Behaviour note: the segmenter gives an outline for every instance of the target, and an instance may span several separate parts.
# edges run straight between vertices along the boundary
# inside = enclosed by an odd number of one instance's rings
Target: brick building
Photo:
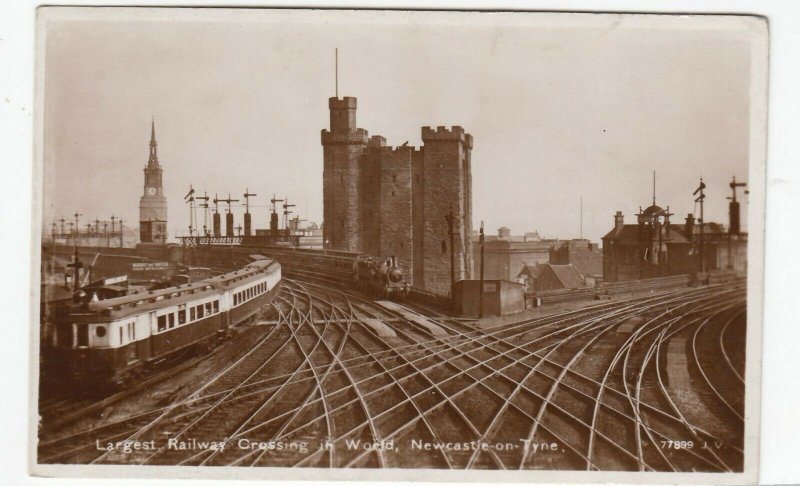
[[[614,228],[603,237],[603,280],[610,282],[658,277],[668,275],[669,248],[668,244],[676,242],[685,242],[686,238],[680,229],[671,224],[669,208],[663,209],[654,203],[638,213],[636,224],[625,224],[623,212],[617,211],[614,217]]]
[[[603,254],[597,243],[592,243],[585,239],[573,239],[551,247],[549,257],[549,263],[556,265],[573,265],[584,277],[601,277],[603,273]]]
[[[704,241],[702,250],[706,272],[726,269],[741,272],[746,271],[747,234],[728,230],[722,224],[710,222],[700,225],[691,213],[687,215],[684,225],[671,224],[669,220],[670,213],[654,204],[637,214],[637,224],[624,224],[624,215],[619,211],[615,214],[615,227],[603,237],[603,277],[605,281],[622,281],[672,275],[688,274],[700,271],[701,262],[700,239]]]
[[[561,243],[558,239],[542,239],[537,232],[524,234],[526,236],[512,235],[510,229],[506,227],[502,227],[497,230],[497,235],[486,235],[484,245],[484,278],[489,279],[514,281],[522,269],[527,265],[531,266],[549,261],[551,248]],[[472,242],[473,246],[474,264],[473,275],[478,276],[480,271],[480,248],[479,235],[473,235]]]
[[[450,240],[446,216],[452,208],[454,219],[455,279],[459,280],[471,278],[472,250],[469,240],[472,230],[471,185],[471,161],[472,137],[461,127],[421,127],[423,146],[418,148],[410,146],[390,147],[383,136],[370,134],[356,124],[357,99],[352,97],[329,98],[330,128],[321,131],[324,162],[323,185],[323,202],[324,210],[323,239],[326,248],[363,253],[382,257],[394,255],[414,285],[442,294],[450,293]]]

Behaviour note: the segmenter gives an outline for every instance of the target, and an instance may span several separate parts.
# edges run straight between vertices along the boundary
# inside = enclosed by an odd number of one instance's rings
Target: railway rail
[[[101,452],[81,445],[89,435],[74,434],[40,444],[40,457],[56,462],[313,467],[393,467],[679,471],[741,471],[743,451],[743,372],[744,286],[737,282],[617,300],[483,330],[455,318],[410,306],[399,312],[300,271],[287,280],[274,304],[276,320],[258,323],[270,330],[254,349],[178,401],[91,431],[101,443],[155,444],[147,450],[121,451],[115,446]],[[713,424],[694,413],[696,400],[720,423]],[[380,333],[378,325],[391,329],[392,333]],[[59,448],[60,455],[45,454]]]

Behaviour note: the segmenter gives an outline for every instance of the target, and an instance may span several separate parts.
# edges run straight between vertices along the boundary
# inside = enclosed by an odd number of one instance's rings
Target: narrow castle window
[[[441,243],[441,251],[442,253],[446,253],[447,251],[447,244],[445,240],[442,240]]]
[[[396,182],[396,175],[393,174],[392,177],[392,181],[395,182]]]
[[[391,195],[394,196],[395,196],[395,191],[391,191]]]

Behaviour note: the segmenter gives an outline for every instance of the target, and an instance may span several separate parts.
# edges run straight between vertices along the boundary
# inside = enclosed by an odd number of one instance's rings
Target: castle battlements
[[[323,238],[327,248],[380,256],[396,256],[407,279],[415,285],[442,294],[449,293],[451,272],[450,247],[451,243],[455,279],[469,279],[472,270],[471,233],[471,159],[472,137],[460,126],[422,127],[422,144],[417,147],[406,142],[398,146],[387,145],[387,138],[379,134],[370,136],[366,130],[357,128],[355,98],[329,98],[330,114],[330,128],[321,132],[323,151],[323,209],[324,215]],[[456,220],[453,238],[444,238],[448,230],[446,219],[452,211]]]
[[[386,138],[380,135],[374,135],[369,138],[368,146],[371,148],[382,148],[386,146]]]
[[[358,128],[358,129],[343,131],[345,130],[337,130],[333,132],[326,129],[321,130],[321,141],[322,145],[365,145],[369,143],[369,138],[368,131],[364,129]]]
[[[329,100],[329,109],[357,109],[357,98],[353,97],[345,97],[341,98],[331,97]]]
[[[421,130],[422,138],[423,142],[434,141],[460,141],[472,149],[472,136],[466,133],[462,126],[454,126],[450,129],[444,126],[438,126],[435,130],[428,126],[423,126]]]

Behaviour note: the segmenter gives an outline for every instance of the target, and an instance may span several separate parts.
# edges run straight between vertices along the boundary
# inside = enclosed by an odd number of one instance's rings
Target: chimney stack
[[[694,231],[695,219],[692,213],[688,213],[687,217],[685,219],[685,236],[689,239],[691,239]]]
[[[621,211],[617,211],[614,217],[615,226],[615,230],[620,230],[624,225],[624,217]]]
[[[729,204],[729,234],[740,234],[740,202],[733,200]]]

